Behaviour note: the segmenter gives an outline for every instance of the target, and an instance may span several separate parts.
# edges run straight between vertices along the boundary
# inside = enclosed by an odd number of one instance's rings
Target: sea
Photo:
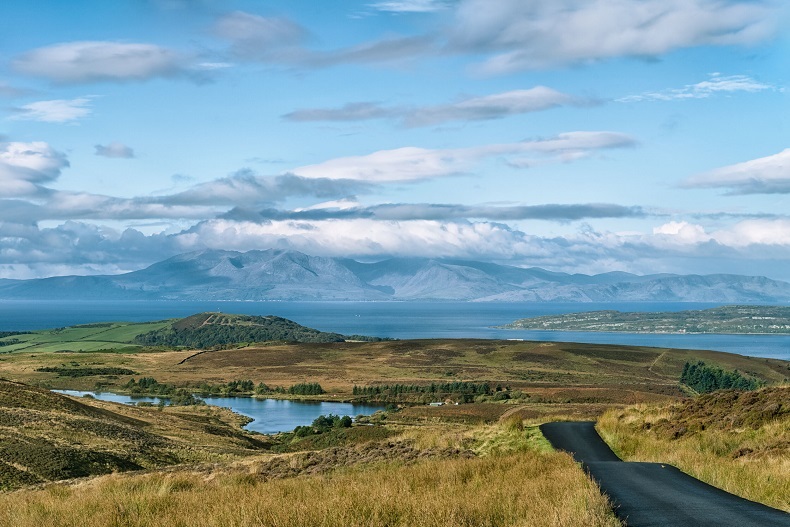
[[[598,310],[641,311],[678,311],[716,307],[723,304],[669,302],[595,303],[473,302],[296,302],[274,301],[267,302],[205,301],[68,301],[0,300],[0,331],[18,331],[43,329],[97,322],[122,321],[137,322],[179,318],[206,311],[253,315],[277,315],[316,329],[351,335],[355,334],[402,339],[438,339],[457,338],[510,339],[594,343],[716,350],[750,356],[790,360],[790,335],[658,334],[517,330],[495,328],[521,318]]]

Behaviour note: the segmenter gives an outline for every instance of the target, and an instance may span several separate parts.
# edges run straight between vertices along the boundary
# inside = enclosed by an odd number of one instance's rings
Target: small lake
[[[290,431],[297,427],[311,424],[318,416],[331,414],[355,417],[359,415],[369,415],[384,408],[383,406],[337,402],[299,401],[271,399],[260,399],[249,397],[204,397],[203,400],[210,405],[228,408],[235,412],[255,420],[243,427],[248,430],[265,434]],[[154,397],[121,395],[107,392],[94,392],[70,390],[54,390],[55,392],[79,397],[86,395],[90,395],[99,400],[128,404],[143,402],[157,404],[164,398]]]

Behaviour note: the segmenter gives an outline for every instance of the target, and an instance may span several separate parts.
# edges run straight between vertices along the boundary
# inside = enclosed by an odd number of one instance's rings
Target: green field
[[[60,328],[35,331],[30,333],[11,336],[0,339],[0,342],[18,340],[18,343],[0,347],[0,354],[24,351],[47,352],[70,351],[74,352],[105,351],[139,351],[143,346],[133,344],[132,340],[140,334],[164,328],[173,323],[171,320],[140,323],[117,322],[82,325]]]

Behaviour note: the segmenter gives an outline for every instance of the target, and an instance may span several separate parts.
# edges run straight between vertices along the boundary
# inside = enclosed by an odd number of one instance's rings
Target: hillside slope
[[[64,479],[170,465],[192,461],[219,459],[246,454],[267,448],[267,443],[241,430],[239,417],[225,410],[211,407],[175,408],[141,408],[87,399],[79,400],[43,389],[0,379],[0,491],[28,485]]]
[[[277,316],[255,316],[214,313],[200,313],[174,322],[168,326],[138,335],[133,339],[133,343],[148,346],[157,346],[202,348],[244,343],[275,341],[310,343],[344,342],[348,337],[337,333],[323,332]],[[354,336],[353,340],[381,341],[381,338]]]
[[[641,405],[609,411],[598,421],[598,428],[602,436],[622,459],[630,461],[648,461],[672,464],[695,477],[734,494],[790,512],[790,385],[743,392],[729,390],[716,392],[670,405]]]

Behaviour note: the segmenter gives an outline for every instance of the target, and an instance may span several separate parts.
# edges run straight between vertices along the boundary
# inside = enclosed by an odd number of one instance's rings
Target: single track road
[[[790,514],[761,504],[744,499],[702,482],[667,464],[635,462],[622,462],[596,432],[593,422],[554,422],[539,426],[543,434],[556,449],[567,451],[580,463],[605,494],[613,501],[615,514],[630,527],[790,527]]]

